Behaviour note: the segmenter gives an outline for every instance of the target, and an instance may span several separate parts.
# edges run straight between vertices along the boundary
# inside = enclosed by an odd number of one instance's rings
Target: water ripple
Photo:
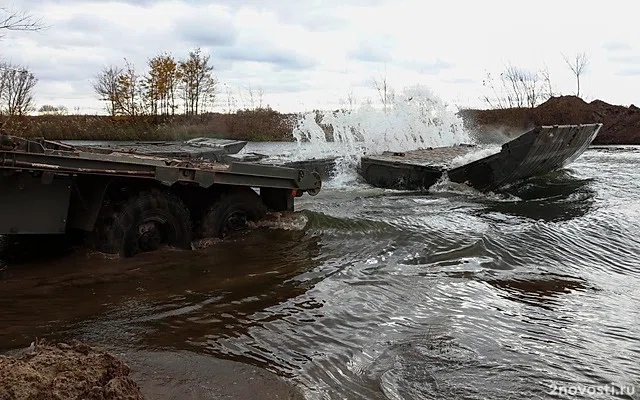
[[[125,261],[90,259],[91,271],[82,273],[72,268],[88,260],[66,260],[45,273],[32,268],[2,270],[0,307],[4,310],[0,331],[5,346],[31,342],[33,334],[69,335],[122,347],[184,349],[258,365],[299,384],[309,399],[444,399],[547,399],[554,385],[593,387],[614,383],[638,388],[632,400],[640,397],[640,270],[637,263],[640,233],[640,152],[588,151],[567,170],[510,187],[503,193],[485,194],[445,185],[429,193],[410,193],[361,187],[324,190],[311,200],[303,196],[295,213],[279,213],[247,233],[194,252],[166,252]]]

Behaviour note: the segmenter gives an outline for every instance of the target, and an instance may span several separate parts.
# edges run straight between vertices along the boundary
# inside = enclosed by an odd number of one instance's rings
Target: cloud
[[[633,53],[628,53],[628,54],[612,56],[607,57],[608,60],[612,62],[618,63],[629,64],[640,64],[640,55]]]
[[[363,62],[372,62],[376,63],[381,62],[390,62],[392,59],[392,52],[395,45],[395,41],[392,38],[383,36],[376,36],[372,37],[368,37],[359,41],[355,47],[348,51],[347,57],[350,59]]]
[[[476,81],[470,78],[461,77],[457,78],[444,79],[443,82],[453,84],[465,84],[463,85],[475,83]]]
[[[280,69],[304,69],[311,68],[317,63],[312,59],[297,53],[295,51],[276,47],[268,44],[256,44],[249,46],[242,46],[223,48],[216,52],[217,57],[234,62],[247,62],[266,63],[271,65]]]
[[[235,25],[230,15],[220,15],[202,14],[198,13],[180,18],[174,21],[172,29],[174,37],[181,40],[201,46],[226,46],[234,44],[238,37],[238,32],[239,28]]]
[[[98,33],[103,31],[104,27],[109,25],[109,20],[99,15],[82,12],[71,15],[68,19],[64,20],[57,24],[57,27],[62,30],[66,30],[70,32],[93,33]]]
[[[400,62],[404,67],[422,74],[434,75],[446,70],[454,68],[455,64],[441,59],[437,59],[433,61],[423,60],[411,60]]]
[[[349,28],[350,20],[343,15],[343,11],[348,8],[352,9],[365,8],[384,4],[385,0],[307,0],[303,1],[295,0],[218,0],[217,4],[223,4],[236,11],[250,9],[259,12],[274,15],[279,23],[302,27],[311,32],[327,32],[335,30],[343,30]],[[206,0],[197,0],[193,3],[207,3]]]
[[[416,12],[418,1],[408,0],[186,0],[14,0],[16,7],[42,20],[49,28],[44,31],[28,33],[8,32],[3,41],[2,59],[29,67],[40,80],[36,88],[36,100],[68,105],[99,106],[88,81],[108,64],[123,66],[126,57],[141,75],[146,73],[148,59],[165,52],[183,60],[197,46],[208,56],[220,81],[236,88],[244,86],[262,87],[265,93],[282,93],[277,98],[295,108],[301,105],[330,104],[351,88],[357,89],[359,98],[377,97],[370,78],[382,74],[383,65],[391,84],[397,89],[420,82],[428,84],[445,99],[463,91],[465,97],[478,98],[482,71],[498,71],[508,60],[531,69],[547,63],[559,91],[574,87],[574,82],[560,55],[570,49],[591,49],[591,66],[585,86],[610,102],[630,103],[637,95],[632,80],[636,80],[640,59],[634,52],[640,43],[629,31],[635,22],[633,13],[618,13],[614,7],[584,11],[580,19],[573,18],[576,9],[562,2],[542,0],[544,4],[531,10],[531,18],[544,21],[547,6],[554,6],[554,16],[564,24],[547,24],[540,30],[521,30],[519,14],[506,0],[494,5],[461,1],[443,2],[431,13]],[[613,18],[617,21],[605,32],[582,29]],[[571,36],[563,33],[579,30],[584,34]]]
[[[630,50],[633,48],[628,43],[619,41],[609,41],[611,42],[607,42],[601,47],[607,51],[611,52],[622,51]]]
[[[617,75],[627,77],[636,76],[640,76],[640,67],[636,67],[638,68],[631,68],[619,70],[617,73]]]

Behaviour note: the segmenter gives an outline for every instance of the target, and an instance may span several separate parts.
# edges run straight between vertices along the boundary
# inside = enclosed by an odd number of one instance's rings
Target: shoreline
[[[53,399],[78,398],[93,400],[112,398],[138,400],[146,399],[173,400],[232,398],[242,400],[254,399],[256,393],[261,393],[265,398],[297,400],[304,400],[301,390],[277,375],[262,368],[248,364],[214,357],[187,351],[117,349],[89,345],[75,340],[54,343],[38,342],[26,349],[16,349],[0,354],[0,398],[10,400],[23,400],[49,396]]]
[[[206,137],[263,142],[295,142],[292,132],[296,119],[296,114],[286,114],[270,109],[257,109],[234,112],[230,114],[214,113],[195,115],[151,116],[53,115],[3,117],[4,127],[8,134],[28,138],[43,137],[50,140],[124,141],[148,140],[155,141],[184,140],[196,137]],[[593,145],[605,144],[628,145],[640,144],[640,108],[632,105],[628,107],[612,105],[598,99],[588,103],[575,96],[561,96],[552,98],[534,108],[486,109],[462,109],[457,113],[467,130],[482,137],[513,137],[538,125],[558,125],[602,122],[603,126]],[[324,130],[327,138],[331,138],[332,127],[320,125]]]

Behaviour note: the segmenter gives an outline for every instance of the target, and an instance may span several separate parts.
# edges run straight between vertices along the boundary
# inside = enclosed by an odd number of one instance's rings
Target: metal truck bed
[[[0,152],[0,170],[17,170],[44,171],[59,174],[103,175],[154,179],[168,186],[178,183],[190,183],[206,188],[217,183],[250,186],[295,189],[305,192],[315,193],[322,186],[319,177],[303,170],[283,167],[241,162],[226,164],[199,158],[176,158],[147,155],[138,151],[130,153],[123,152],[126,148],[116,147],[104,148],[104,153],[93,147],[83,147],[59,146],[56,142],[27,140],[15,137],[7,137],[13,144],[10,149],[6,144]],[[157,151],[149,151],[146,154],[161,154]]]
[[[152,218],[183,222],[183,228],[173,224],[175,229],[186,229],[184,212],[180,214],[182,207],[188,208],[194,225],[218,232],[240,213],[250,219],[262,216],[262,207],[276,211],[294,211],[294,198],[305,194],[316,195],[322,186],[319,174],[307,170],[246,162],[226,163],[211,161],[205,157],[179,157],[159,156],[159,149],[146,152],[135,151],[127,152],[120,145],[112,148],[74,147],[58,142],[43,140],[31,140],[5,135],[0,135],[0,235],[43,234],[67,233],[69,229],[93,232],[101,214],[105,212],[105,204],[122,202],[130,198],[136,199],[130,206],[145,207],[157,216]],[[169,218],[167,213],[177,213],[174,219]],[[187,236],[182,231],[173,238]]]
[[[114,152],[123,153],[132,153],[152,156],[178,158],[197,159],[221,162],[225,155],[236,154],[242,150],[246,145],[247,141],[232,140],[212,138],[195,138],[184,141],[140,141],[109,143],[75,146],[76,149],[87,152],[107,154]]]
[[[522,179],[547,173],[570,164],[585,151],[595,138],[603,124],[539,126],[502,145],[499,152],[459,166],[451,165],[455,159],[488,149],[488,146],[463,145],[448,147],[434,148],[405,152],[386,152],[380,155],[365,156],[361,160],[360,173],[367,182],[378,187],[408,190],[426,190],[445,175],[453,182],[467,184],[481,191],[491,191]]]

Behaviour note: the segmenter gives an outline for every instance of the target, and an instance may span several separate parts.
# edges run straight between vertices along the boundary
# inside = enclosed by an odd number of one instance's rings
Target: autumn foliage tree
[[[147,109],[150,114],[155,115],[161,114],[165,115],[174,114],[176,109],[176,93],[180,77],[180,72],[177,61],[170,55],[166,54],[162,54],[152,58],[148,61],[149,73],[143,80],[142,86],[143,90],[143,97],[147,105]]]
[[[210,56],[202,54],[201,49],[197,48],[190,52],[187,59],[178,61],[171,55],[164,53],[151,58],[147,62],[148,72],[142,76],[137,73],[133,65],[127,61],[125,68],[121,68],[112,66],[104,68],[94,79],[93,83],[94,91],[99,95],[100,99],[107,102],[107,109],[111,115],[137,115],[141,114],[158,115],[174,115],[179,108],[177,100],[182,98],[183,114],[194,115],[201,113],[214,101],[217,81],[213,75],[213,67],[210,63]]]

